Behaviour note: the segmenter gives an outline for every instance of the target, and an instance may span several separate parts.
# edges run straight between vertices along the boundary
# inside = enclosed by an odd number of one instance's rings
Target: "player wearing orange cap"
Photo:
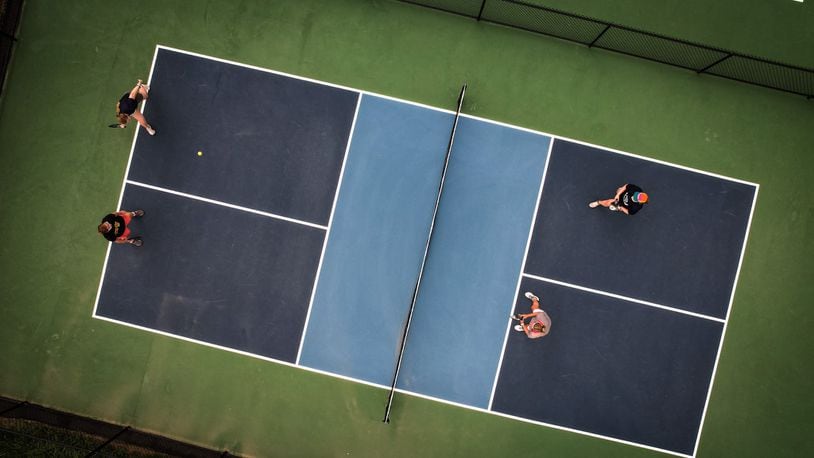
[[[628,215],[632,215],[638,212],[649,200],[649,196],[639,187],[633,184],[625,184],[618,188],[615,197],[610,199],[594,201],[588,204],[590,208],[595,208],[601,205],[612,211],[620,211]]]

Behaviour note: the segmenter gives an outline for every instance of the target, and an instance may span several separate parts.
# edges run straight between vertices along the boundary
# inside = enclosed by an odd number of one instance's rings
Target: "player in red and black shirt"
[[[593,201],[589,203],[589,207],[594,208],[600,205],[614,211],[620,211],[628,215],[632,215],[638,212],[649,200],[649,196],[639,187],[633,184],[625,184],[617,189],[615,197],[610,199]]]
[[[132,212],[126,211],[120,211],[106,215],[98,227],[98,232],[109,241],[121,244],[128,243],[139,248],[143,243],[141,237],[137,237],[129,238],[130,231],[127,227],[133,217],[140,217],[144,215],[144,210],[137,210]]]

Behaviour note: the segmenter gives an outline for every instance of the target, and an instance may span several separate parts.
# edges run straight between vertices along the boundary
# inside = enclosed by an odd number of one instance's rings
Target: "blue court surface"
[[[460,118],[397,384],[396,392],[682,456],[695,456],[759,187],[755,184],[465,115]],[[93,317],[382,388],[383,404],[392,381],[430,227],[455,112],[159,46],[156,50],[145,113],[158,135],[136,134],[119,207],[147,213],[131,222],[131,230],[145,239],[143,248],[110,245]],[[525,291],[535,292],[553,322],[548,336],[533,340],[513,330],[510,314],[530,312]],[[587,206],[590,201],[611,197],[625,183],[635,183],[650,194],[650,202],[633,217]],[[120,293],[135,288],[137,295]]]

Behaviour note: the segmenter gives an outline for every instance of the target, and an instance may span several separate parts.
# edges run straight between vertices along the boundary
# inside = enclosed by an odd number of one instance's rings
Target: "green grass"
[[[179,0],[131,2],[30,0],[26,5],[19,39],[0,112],[0,394],[123,424],[215,448],[258,456],[503,456],[537,443],[552,456],[656,456],[654,452],[398,395],[391,425],[381,423],[386,394],[380,390],[120,326],[90,318],[107,246],[94,231],[99,219],[116,205],[134,130],[110,130],[116,98],[138,77],[146,77],[157,43],[452,109],[461,81],[469,82],[465,112],[759,183],[758,202],[698,456],[799,456],[814,454],[810,395],[812,334],[809,307],[814,302],[812,224],[814,195],[808,182],[814,173],[814,103],[803,98],[693,73],[386,0],[192,2]],[[682,30],[654,30],[670,23],[639,0],[613,9],[596,7],[577,12],[704,42],[759,54],[764,50],[746,35],[688,25],[696,1],[675,17]],[[746,25],[764,21],[765,30],[792,34],[774,40],[811,50],[811,15],[795,16],[809,31],[786,30],[788,15],[772,19],[755,6]],[[631,22],[617,16],[640,6]],[[569,9],[566,0],[550,4]]]

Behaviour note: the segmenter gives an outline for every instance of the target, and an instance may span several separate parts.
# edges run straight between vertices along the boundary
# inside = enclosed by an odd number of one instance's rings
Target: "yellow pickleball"
[[[202,151],[198,151],[197,154],[198,156],[202,156],[203,154],[203,152]]]

